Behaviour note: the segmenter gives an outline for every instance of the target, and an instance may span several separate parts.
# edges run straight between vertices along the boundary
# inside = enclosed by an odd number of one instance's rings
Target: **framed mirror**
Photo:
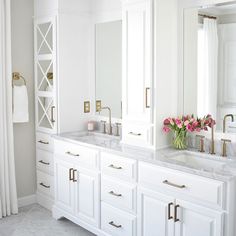
[[[184,10],[184,89],[184,114],[193,114],[199,117],[210,114],[216,119],[216,130],[219,132],[236,134],[236,3],[220,4],[211,6],[187,9]]]
[[[102,23],[95,24],[95,69],[96,87],[95,91],[96,95],[96,103],[103,107],[109,107],[111,110],[112,119],[113,118],[121,119],[122,113],[122,20]],[[100,115],[104,116],[108,116],[107,110],[101,110]]]

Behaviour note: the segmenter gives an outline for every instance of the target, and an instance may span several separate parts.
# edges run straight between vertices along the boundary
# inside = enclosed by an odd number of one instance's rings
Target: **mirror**
[[[219,132],[232,133],[236,133],[236,4],[219,4],[219,5],[197,8],[185,9],[184,14],[184,102],[184,114],[193,114],[199,117],[210,114],[216,119],[216,130]]]
[[[95,29],[96,33],[95,40],[95,51],[96,83],[96,101],[101,101],[101,107],[110,107],[112,117],[115,118],[121,119],[122,109],[122,51],[122,21],[114,21],[110,22],[96,24]],[[107,111],[102,110],[100,115],[104,116],[108,116]]]

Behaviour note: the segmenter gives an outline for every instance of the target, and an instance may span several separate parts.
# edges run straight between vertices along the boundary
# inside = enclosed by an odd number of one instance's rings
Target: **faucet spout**
[[[224,116],[223,125],[223,133],[227,132],[226,131],[226,120],[229,116],[230,117],[232,122],[234,122],[234,118],[233,114],[228,114]]]

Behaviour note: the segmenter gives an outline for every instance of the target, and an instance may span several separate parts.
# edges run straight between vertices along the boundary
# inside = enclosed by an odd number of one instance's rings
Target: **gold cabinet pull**
[[[148,105],[148,91],[150,91],[150,87],[146,87],[145,92],[145,104],[146,108],[150,108],[150,105]]]
[[[129,132],[130,135],[139,136],[143,135],[140,133]]]
[[[74,168],[70,168],[69,171],[69,181],[73,181],[72,173],[73,169]]]
[[[51,106],[51,122],[54,123],[55,121],[54,116],[54,112],[55,106]]]
[[[41,140],[40,140],[37,142],[45,145],[48,145],[49,143],[49,142]]]
[[[174,187],[182,189],[186,188],[186,186],[184,185],[180,185],[173,183],[169,182],[168,180],[164,180],[163,183],[164,184]]]
[[[46,165],[50,165],[50,163],[46,162],[45,162],[42,160],[40,160],[39,163]]]
[[[180,206],[181,205],[176,205],[174,209],[174,222],[176,222],[180,221],[177,217],[178,213],[178,209]]]
[[[174,219],[173,218],[173,216],[171,216],[171,206],[175,204],[171,202],[171,203],[168,204],[168,220]]]
[[[110,194],[117,197],[122,197],[122,194],[118,194],[113,191],[110,191],[109,194]]]
[[[75,173],[78,171],[75,169],[73,169],[73,182],[77,182],[77,179],[75,179]]]
[[[75,154],[69,151],[67,151],[66,154],[72,156],[77,157],[81,156],[79,154]]]
[[[123,168],[121,167],[116,166],[112,164],[108,166],[111,168],[116,169],[122,170],[121,169]]]
[[[44,187],[44,188],[48,188],[49,190],[50,186],[46,185],[45,184],[41,182],[40,185]]]
[[[118,225],[116,224],[112,221],[108,223],[110,224],[110,225],[116,228],[121,228],[122,226],[123,225]]]

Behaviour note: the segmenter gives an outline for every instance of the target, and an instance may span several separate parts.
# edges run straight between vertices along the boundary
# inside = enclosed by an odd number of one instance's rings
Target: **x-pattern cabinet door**
[[[56,22],[54,17],[47,18],[37,19],[34,24],[35,51],[35,85],[36,119],[36,129],[39,131],[43,131],[49,133],[57,133],[57,115],[56,92],[56,29]]]

